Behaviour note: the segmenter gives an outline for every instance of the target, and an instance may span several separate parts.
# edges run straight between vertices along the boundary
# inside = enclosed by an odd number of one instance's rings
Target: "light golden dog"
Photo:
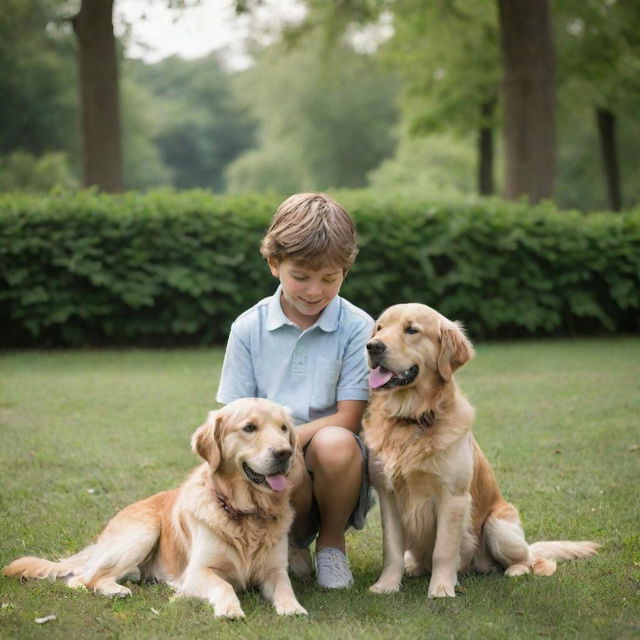
[[[502,567],[508,577],[532,572],[538,575],[552,575],[557,561],[593,555],[599,545],[590,542],[550,541],[527,545],[517,509],[503,499],[490,465],[470,432],[475,411],[460,391],[452,373],[474,356],[474,350],[458,324],[450,321],[434,310],[421,304],[390,306],[377,321],[373,337],[367,345],[372,396],[363,424],[364,438],[371,452],[370,474],[379,494],[383,529],[383,572],[371,589],[375,593],[397,592],[405,569],[411,575],[431,574],[428,597],[454,597],[458,571],[469,570],[488,571],[495,567]]]
[[[180,488],[160,493],[126,507],[110,521],[96,542],[74,556],[54,562],[32,557],[19,558],[3,569],[4,575],[22,578],[65,578],[70,586],[88,588],[105,595],[124,597],[132,593],[116,581],[132,575],[165,582],[175,588],[179,595],[201,598],[211,603],[216,617],[237,618],[244,615],[235,590],[259,585],[265,598],[273,603],[279,615],[307,614],[294,595],[287,571],[287,535],[294,515],[289,503],[294,476],[303,472],[301,454],[296,449],[296,435],[289,416],[283,408],[267,400],[244,399],[232,402],[220,410],[210,412],[207,421],[192,436],[192,449],[207,461],[195,469]]]

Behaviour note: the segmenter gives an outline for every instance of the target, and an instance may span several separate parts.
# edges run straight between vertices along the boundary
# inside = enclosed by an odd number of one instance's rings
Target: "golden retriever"
[[[391,306],[379,318],[367,347],[372,395],[363,423],[364,438],[371,452],[370,474],[379,494],[383,529],[383,571],[371,590],[377,593],[398,592],[404,571],[412,575],[431,574],[428,597],[454,597],[458,571],[473,569],[484,572],[500,566],[509,577],[532,572],[537,575],[552,575],[557,561],[593,555],[600,545],[590,542],[548,541],[529,545],[526,541],[517,509],[503,499],[490,465],[470,432],[475,410],[457,387],[453,372],[473,357],[475,351],[458,324],[450,321],[434,310],[420,303]]]
[[[207,461],[194,470],[180,488],[159,493],[125,508],[110,521],[95,543],[73,556],[54,562],[32,557],[19,558],[3,569],[4,575],[22,578],[65,578],[69,586],[89,588],[103,595],[123,597],[131,594],[130,590],[116,581],[128,576],[165,582],[174,587],[179,595],[201,598],[213,604],[215,617],[238,618],[244,615],[235,590],[259,585],[265,598],[273,603],[279,615],[307,614],[294,595],[287,571],[287,535],[294,516],[290,503],[291,487],[303,469],[300,452],[296,448],[296,435],[290,417],[282,407],[264,399],[241,399],[209,413],[206,422],[192,436],[192,449]]]

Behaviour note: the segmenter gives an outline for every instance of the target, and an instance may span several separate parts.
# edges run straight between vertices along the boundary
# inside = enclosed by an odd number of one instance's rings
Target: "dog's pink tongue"
[[[287,482],[286,477],[282,474],[274,474],[265,476],[268,483],[271,488],[275,491],[283,491],[287,486]]]
[[[381,366],[380,366],[370,371],[369,381],[371,388],[377,388],[383,385],[387,382],[392,378],[394,374],[390,371]]]

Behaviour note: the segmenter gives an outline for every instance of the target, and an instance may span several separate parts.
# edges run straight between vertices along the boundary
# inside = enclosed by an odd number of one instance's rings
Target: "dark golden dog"
[[[550,541],[530,544],[526,542],[517,509],[503,499],[491,467],[470,432],[475,411],[460,391],[452,373],[474,356],[474,349],[459,326],[427,306],[408,303],[388,308],[377,321],[373,337],[367,345],[372,396],[363,424],[365,440],[372,453],[370,472],[380,498],[384,543],[383,573],[370,590],[382,594],[398,591],[405,568],[412,575],[431,574],[428,597],[454,597],[458,571],[473,569],[484,571],[500,566],[509,577],[523,574],[552,575],[557,561],[593,555],[599,545],[591,542]]]

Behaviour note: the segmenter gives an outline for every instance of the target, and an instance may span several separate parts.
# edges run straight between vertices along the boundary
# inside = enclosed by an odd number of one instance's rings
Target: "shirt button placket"
[[[307,364],[306,349],[299,343],[298,343],[293,353],[292,370],[293,375],[300,376],[305,376],[307,368]]]

